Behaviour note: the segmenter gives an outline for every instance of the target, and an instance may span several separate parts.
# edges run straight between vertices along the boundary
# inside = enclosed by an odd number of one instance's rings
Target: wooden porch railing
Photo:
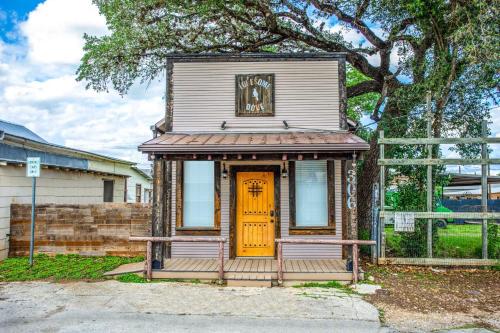
[[[224,243],[226,242],[226,238],[222,237],[129,237],[130,241],[147,241],[146,262],[146,277],[149,282],[152,278],[152,242],[167,242],[171,243],[176,242],[201,242],[218,243],[218,279],[220,284],[224,283],[223,282],[224,276]]]
[[[348,245],[352,246],[353,274],[353,282],[355,285],[358,281],[358,245],[369,245],[373,246],[376,245],[376,242],[371,240],[339,240],[321,239],[299,238],[282,238],[274,240],[277,244],[277,266],[278,284],[282,286],[283,280],[283,261],[282,244],[286,243],[291,244],[319,244],[342,245]]]

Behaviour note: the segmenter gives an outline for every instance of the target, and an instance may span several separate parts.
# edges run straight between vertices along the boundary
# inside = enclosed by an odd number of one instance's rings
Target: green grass
[[[29,262],[27,257],[8,258],[0,263],[0,281],[4,282],[11,281],[51,280],[55,281],[66,280],[100,280],[107,279],[102,274],[124,264],[143,261],[143,257],[136,257],[132,258],[108,256],[102,257],[87,257],[76,255],[61,255],[51,256],[41,254],[34,256],[34,264],[32,268],[29,267]]]
[[[292,286],[295,288],[333,288],[338,289],[348,294],[352,294],[355,293],[354,290],[345,285],[342,284],[337,281],[329,281],[324,283],[316,282],[309,282],[298,285]]]
[[[134,273],[128,273],[120,275],[115,279],[118,281],[125,283],[148,283],[148,281],[142,276],[140,276]],[[154,279],[150,282],[152,283],[165,282],[183,282],[187,283],[198,284],[202,282],[198,279],[190,279],[186,280],[186,279],[167,278],[165,279]]]
[[[481,225],[473,224],[465,224],[461,225],[455,224],[448,224],[447,228],[438,228],[439,241],[436,245],[436,257],[459,258],[479,258],[481,254],[481,246],[482,242],[481,237]],[[399,248],[400,237],[398,233],[395,233],[393,227],[385,227],[387,246],[388,249],[394,251],[396,255]]]
[[[126,283],[147,283],[147,280],[142,276],[140,276],[134,273],[128,273],[120,275],[115,279],[118,281]]]

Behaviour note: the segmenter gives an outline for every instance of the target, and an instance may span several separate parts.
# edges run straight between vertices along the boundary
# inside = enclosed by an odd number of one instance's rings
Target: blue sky
[[[163,115],[164,105],[163,101],[164,85],[160,82],[154,82],[148,86],[134,86],[128,95],[123,97],[113,91],[109,93],[101,93],[85,90],[84,84],[75,81],[75,73],[82,55],[83,40],[82,36],[85,32],[97,35],[107,34],[105,21],[90,0],[46,0],[42,1],[20,0],[0,0],[0,119],[23,124],[50,142],[121,158],[149,165],[144,155],[137,151],[137,145],[151,138],[150,125],[158,121]]]
[[[26,20],[29,12],[35,9],[38,4],[44,1],[38,0],[2,0],[0,3],[0,35],[3,40],[9,40],[12,36],[11,32],[15,30],[17,22]]]
[[[83,34],[103,35],[107,33],[105,21],[90,0],[0,0],[0,119],[23,124],[50,142],[147,164],[145,157],[137,151],[137,145],[151,138],[150,126],[162,117],[164,85],[160,79],[147,86],[134,86],[126,97],[119,96],[116,92],[100,93],[85,90],[84,84],[75,81],[75,73],[82,55]],[[340,33],[355,46],[368,43],[358,32],[348,30],[330,20],[330,31]],[[490,127],[495,136],[500,136],[500,109],[492,112],[493,121]],[[396,51],[391,56],[392,67],[397,66],[398,56]],[[376,55],[369,58],[370,63],[377,64],[379,60]],[[492,155],[500,158],[500,149],[496,149]],[[375,28],[377,34],[383,35],[384,31]],[[468,168],[471,173],[475,168]]]

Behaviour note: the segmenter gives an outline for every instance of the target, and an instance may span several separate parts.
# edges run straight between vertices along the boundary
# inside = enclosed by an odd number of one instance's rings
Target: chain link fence
[[[467,218],[446,218],[432,219],[431,231],[430,233],[428,219],[414,218],[411,222],[413,226],[404,231],[400,231],[394,217],[396,215],[386,211],[387,218],[379,219],[378,223],[384,223],[379,233],[380,237],[379,256],[383,259],[397,258],[399,262],[401,258],[418,259],[445,259],[442,264],[460,264],[453,259],[483,259],[482,249],[483,245],[483,220]],[[488,220],[487,227],[487,258],[500,260],[500,220]],[[415,264],[424,260],[414,260]],[[433,235],[431,240],[429,243],[429,235]],[[414,213],[400,213],[404,214],[416,214]]]

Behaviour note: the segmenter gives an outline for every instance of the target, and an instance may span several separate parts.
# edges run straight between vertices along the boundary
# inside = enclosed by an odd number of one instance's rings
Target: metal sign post
[[[26,176],[32,178],[32,195],[31,218],[31,228],[30,249],[29,264],[31,268],[33,265],[34,240],[35,224],[35,219],[36,185],[36,178],[40,176],[40,157],[28,157],[26,164]]]

